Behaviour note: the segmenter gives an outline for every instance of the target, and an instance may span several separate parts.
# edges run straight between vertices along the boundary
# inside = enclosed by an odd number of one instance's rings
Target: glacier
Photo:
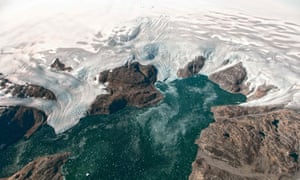
[[[98,84],[97,77],[101,71],[118,67],[129,61],[138,61],[143,64],[153,64],[158,68],[160,81],[171,81],[177,78],[176,73],[178,69],[183,67],[196,56],[205,56],[207,61],[200,73],[208,75],[241,62],[247,71],[247,82],[253,91],[262,85],[272,85],[276,87],[265,96],[256,100],[252,100],[242,104],[246,106],[280,104],[290,108],[300,108],[300,13],[295,9],[278,1],[263,0],[259,2],[242,2],[247,4],[246,9],[240,9],[240,1],[234,0],[230,6],[223,0],[218,0],[207,2],[194,0],[187,2],[166,0],[162,1],[154,0],[150,2],[141,0],[130,0],[125,2],[120,0],[102,1],[89,0],[84,2],[67,0],[68,1],[31,0],[25,3],[19,0],[14,0],[9,2],[5,1],[1,4],[0,19],[0,71],[11,81],[18,84],[30,83],[42,86],[52,91],[58,97],[56,102],[40,99],[28,98],[24,99],[16,98],[0,93],[0,106],[24,105],[44,110],[48,116],[47,123],[54,128],[56,133],[62,133],[77,124],[81,118],[85,116],[90,105],[97,95],[106,93],[104,84]],[[73,68],[72,72],[61,72],[48,68],[57,56],[65,64]],[[260,11],[258,7],[270,6],[269,10]],[[252,14],[252,10],[257,9],[256,14]]]

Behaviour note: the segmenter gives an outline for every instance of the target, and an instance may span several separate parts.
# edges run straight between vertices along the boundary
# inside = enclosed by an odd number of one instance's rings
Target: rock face
[[[68,72],[72,71],[72,67],[66,67],[66,65],[61,62],[57,57],[54,62],[51,64],[51,68],[55,69],[59,71],[68,71]]]
[[[143,107],[152,105],[160,101],[163,97],[161,93],[153,86],[156,81],[157,73],[157,69],[151,65],[143,66],[136,62],[120,67],[115,69],[111,71],[107,71],[101,72],[99,78],[99,82],[107,85],[108,94],[98,96],[92,105],[90,109],[89,114],[107,114],[115,112],[127,106]]]
[[[205,58],[202,56],[197,56],[194,60],[188,63],[183,69],[179,69],[177,73],[177,76],[180,77],[185,78],[190,77],[194,75],[198,74],[204,65],[205,61]]]
[[[230,106],[221,106],[212,109],[216,122],[211,124],[208,128],[202,131],[200,137],[196,142],[199,146],[197,157],[193,164],[193,171],[189,178],[190,180],[213,179],[250,180],[281,179],[279,180],[296,178],[296,174],[300,167],[298,158],[300,151],[300,114],[293,110],[284,109],[279,107],[252,107]]]
[[[56,97],[54,93],[47,89],[43,87],[35,85],[28,84],[26,85],[21,85],[13,83],[7,79],[3,77],[0,76],[0,90],[6,89],[5,90],[4,94],[8,94],[9,93],[13,95],[11,96],[22,98],[31,97],[35,97],[42,98],[50,100],[56,100]]]
[[[32,108],[25,107],[19,106],[15,106],[17,107],[1,107],[0,112],[0,149],[1,149],[12,143],[13,143],[23,137],[28,138],[46,121],[47,117],[44,113],[36,109]]]
[[[242,63],[239,63],[235,65],[223,70],[217,72],[210,75],[209,78],[209,79],[218,84],[223,89],[233,93],[239,93],[247,94],[248,88],[243,84],[247,77],[247,73],[245,68],[243,67]]]
[[[254,94],[247,98],[249,102],[250,101],[256,99],[258,99],[264,97],[266,95],[267,95],[268,92],[273,89],[276,89],[276,87],[272,85],[262,85],[258,87]]]
[[[6,178],[0,178],[0,180],[62,180],[64,179],[61,168],[62,166],[67,160],[69,156],[69,153],[61,153],[59,154],[51,155],[43,157],[38,158],[28,164],[20,170],[10,177]]]
[[[22,106],[17,106],[13,107],[0,107],[0,150],[8,145],[13,143],[23,137],[28,138],[46,121],[47,117],[43,112],[36,109]],[[55,94],[49,90],[43,87],[35,85],[28,84],[22,85],[16,84],[12,82],[5,78],[3,74],[0,74],[0,90],[6,94],[10,94],[15,97],[22,98],[32,97],[41,98],[49,100],[56,100]]]

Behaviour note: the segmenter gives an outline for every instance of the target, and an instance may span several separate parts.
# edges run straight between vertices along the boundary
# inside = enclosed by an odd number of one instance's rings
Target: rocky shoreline
[[[196,143],[198,147],[197,157],[192,166],[192,172],[189,179],[193,180],[210,179],[251,179],[255,180],[266,179],[293,179],[299,168],[298,158],[300,151],[300,135],[297,131],[300,127],[300,116],[299,112],[279,106],[259,106],[255,107],[235,106],[219,106],[212,108],[215,121],[206,129],[202,131],[200,136]],[[104,84],[108,93],[97,96],[90,108],[87,115],[104,114],[111,114],[127,106],[134,106],[139,108],[153,105],[159,102],[164,96],[153,86],[157,79],[157,69],[152,65],[145,66],[136,62],[113,69],[101,72],[98,79],[99,83]],[[23,137],[27,138],[45,123],[47,116],[41,111],[27,107],[17,106],[2,108],[1,122],[10,126],[1,126],[3,134],[11,134],[6,132],[17,128],[19,133],[13,137],[5,139],[12,139],[8,142],[1,142],[1,149]],[[258,87],[254,93],[245,82],[247,78],[247,73],[241,62],[212,74],[208,78],[217,84],[223,89],[233,93],[241,93],[245,95],[253,94],[247,100],[260,98],[267,94],[267,92],[276,87],[269,85]],[[63,179],[61,171],[53,171],[53,169],[59,169],[67,159],[68,153],[65,153],[36,159],[10,178],[25,179],[30,169],[30,176],[41,179],[46,178],[38,173],[46,171],[55,179]],[[55,100],[55,95],[50,91],[41,87],[33,85],[20,86],[2,78],[0,86],[8,88],[15,97],[38,97]],[[199,56],[177,72],[178,77],[185,78],[198,74],[204,65],[205,57]],[[50,67],[62,71],[72,71],[57,59]],[[35,167],[35,164],[42,164],[41,169]]]
[[[140,108],[153,105],[159,102],[163,97],[161,93],[155,88],[154,83],[156,82],[157,74],[157,69],[152,65],[144,66],[136,62],[134,62],[112,70],[113,71],[105,71],[101,72],[99,78],[99,82],[106,85],[106,89],[109,94],[99,95],[90,107],[89,113],[90,115],[99,114],[108,114],[113,113],[127,106],[132,106]]]
[[[28,138],[41,126],[46,122],[47,117],[44,112],[41,111],[36,109],[27,107],[20,106],[17,106],[13,107],[0,107],[0,150],[13,143],[17,141],[21,138],[23,137]]]
[[[199,139],[196,142],[198,149],[197,157],[192,166],[192,172],[189,178],[191,180],[208,180],[212,179],[229,180],[239,180],[243,179],[248,180],[279,179],[297,179],[297,174],[299,170],[300,136],[298,132],[300,125],[300,113],[294,110],[284,108],[284,106],[258,106],[254,107],[238,106],[219,106],[211,109],[214,115],[215,122],[201,132]],[[277,87],[270,85],[264,85],[257,88],[253,94],[253,88],[249,90],[249,85],[245,83],[247,79],[247,72],[242,63],[239,63],[211,74],[208,78],[217,84],[223,89],[232,93],[241,93],[245,95],[252,94],[247,100],[258,99],[266,95],[268,91]],[[198,73],[201,69],[205,60],[201,61],[199,66],[195,68],[197,60],[194,60],[177,73],[179,77],[186,78]]]
[[[194,60],[190,62],[183,68],[178,70],[177,72],[177,76],[183,78],[191,77],[192,76],[198,74],[203,67],[205,63],[206,58],[202,56],[196,56]]]
[[[24,167],[20,170],[11,176],[6,178],[0,178],[0,180],[29,180],[27,179],[34,180],[63,180],[64,178],[63,174],[62,173],[62,167],[67,160],[70,154],[70,153],[65,152],[67,153],[61,153],[52,155],[48,155],[43,157],[40,157],[29,163]]]
[[[202,131],[200,138],[195,142],[198,146],[198,153],[196,159],[193,164],[193,171],[189,178],[190,180],[211,179],[251,179],[255,180],[270,179],[293,179],[300,167],[298,158],[300,151],[300,135],[299,131],[300,125],[300,114],[293,110],[287,109],[280,107],[254,107],[232,106],[221,106],[212,108],[214,115],[215,123],[210,124],[208,128]]]
[[[46,123],[47,115],[43,112],[37,109],[29,107],[21,106],[12,106],[6,107],[0,106],[0,150],[24,137],[29,138],[35,131],[39,129],[39,127]],[[0,90],[4,91],[5,94],[9,94],[14,97],[19,98],[29,98],[27,97],[41,98],[55,101],[56,97],[54,93],[47,89],[43,87],[31,84],[26,84],[22,85],[14,83],[9,80],[5,78],[2,73],[0,76]]]
[[[153,105],[159,102],[163,97],[161,93],[154,86],[157,76],[157,69],[152,65],[145,66],[135,62],[109,71],[109,70],[101,72],[99,78],[99,83],[105,84],[108,94],[99,95],[95,100],[88,111],[88,115],[105,114],[111,114],[127,106],[134,106],[140,108]],[[41,126],[46,123],[47,117],[45,113],[34,108],[19,106],[15,106],[13,107],[1,107],[0,112],[0,150],[17,141],[22,138],[28,138]],[[11,179],[63,179],[60,168],[64,163],[69,155],[69,153],[63,153],[36,159],[27,165],[21,170],[13,175],[9,178],[3,178],[8,180]],[[19,98],[34,97],[42,98],[50,100],[56,100],[55,95],[49,90],[39,86],[33,85],[21,85],[15,84],[4,78],[0,79],[2,89],[8,89],[6,93],[10,93],[14,96]],[[57,58],[51,66],[57,70],[67,71],[72,69],[66,68]]]

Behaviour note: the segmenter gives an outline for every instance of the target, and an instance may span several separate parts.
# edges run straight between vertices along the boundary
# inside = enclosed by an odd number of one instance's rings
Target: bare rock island
[[[0,149],[1,149],[15,142],[21,138],[23,137],[28,138],[43,124],[46,122],[47,117],[44,112],[40,111],[36,109],[27,107],[20,106],[17,106],[13,107],[0,107]]]
[[[104,71],[100,73],[99,80],[100,83],[106,84],[108,94],[99,95],[91,106],[88,114],[109,114],[118,111],[126,106],[143,107],[153,105],[159,102],[163,97],[161,93],[155,88],[154,83],[156,82],[157,74],[157,70],[154,66],[150,65],[144,66],[136,62],[133,63],[124,65],[124,66],[116,68],[111,71]]]
[[[58,154],[50,155],[38,158],[31,162],[27,164],[27,165],[17,172],[10,177],[6,178],[0,178],[0,180],[51,180],[62,180],[65,178],[63,177],[61,168],[63,165],[67,160],[69,156],[69,153],[62,153]]]
[[[198,152],[197,157],[193,164],[193,171],[189,178],[190,180],[213,179],[223,179],[238,180],[243,179],[248,180],[281,179],[293,179],[300,167],[299,163],[300,143],[300,114],[294,110],[286,109],[279,107],[253,107],[231,106],[222,106],[212,108],[216,122],[211,124],[208,128],[202,131],[200,137],[197,141],[198,147]]]

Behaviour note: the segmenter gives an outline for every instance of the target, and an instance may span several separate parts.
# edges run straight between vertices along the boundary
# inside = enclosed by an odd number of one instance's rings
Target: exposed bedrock
[[[190,180],[213,179],[235,180],[246,179],[260,180],[271,179],[296,179],[295,175],[300,167],[299,163],[300,143],[300,114],[293,110],[285,109],[278,107],[253,107],[231,106],[221,106],[212,108],[216,122],[211,124],[208,128],[202,131],[200,137],[196,142],[198,145],[198,153],[196,159],[193,164],[193,170],[189,178]]]
[[[60,58],[56,58],[52,64],[51,63],[51,68],[55,69],[59,71],[67,71],[69,72],[73,70],[72,67],[65,67],[67,66],[58,59]]]
[[[38,158],[31,162],[27,164],[27,165],[17,172],[10,177],[6,178],[0,178],[0,180],[62,180],[65,178],[62,174],[62,167],[67,160],[68,160],[69,154],[70,153],[62,153],[58,154],[50,155]]]
[[[157,74],[157,70],[154,66],[150,65],[145,66],[138,63],[134,62],[112,70],[113,71],[107,71],[101,72],[99,78],[99,82],[107,85],[106,88],[109,93],[104,95],[99,95],[93,103],[89,111],[89,114],[107,114],[115,112],[127,106],[143,107],[153,105],[159,102],[163,97],[161,93],[155,88],[154,83],[156,82]]]
[[[277,87],[271,84],[264,84],[260,85],[255,89],[251,89],[249,88],[249,84],[245,82],[247,79],[247,72],[245,68],[243,66],[242,62],[241,62],[232,66],[216,72],[210,75],[209,78],[212,81],[216,83],[223,89],[232,93],[241,93],[247,96],[247,101],[256,100],[254,99],[259,99],[267,95],[269,91],[270,91],[277,88]]]
[[[4,90],[4,94],[9,94],[9,92],[12,96],[21,98],[32,97],[42,98],[50,100],[56,100],[56,97],[54,93],[47,89],[43,87],[35,85],[29,84],[21,85],[13,83],[7,79],[3,77],[0,76],[0,89]]]
[[[255,92],[256,93],[254,93],[249,97],[247,98],[249,102],[250,101],[256,99],[262,98],[263,97],[270,91],[277,88],[276,86],[272,85],[264,85],[266,84],[262,85],[258,86],[258,87]]]
[[[208,76],[209,79],[217,84],[223,89],[229,92],[234,93],[241,93],[245,95],[249,95],[248,100],[249,101],[256,99],[258,99],[264,97],[270,90],[278,88],[273,85],[263,84],[259,86],[255,89],[249,89],[249,84],[244,83],[247,79],[247,72],[245,68],[243,66],[242,62],[241,62],[234,65],[215,72]],[[201,56],[197,56],[194,60],[189,63],[183,68],[178,70],[177,75],[179,77],[186,78],[190,77],[199,73],[202,68],[205,64],[205,57]]]
[[[20,106],[17,106],[13,107],[0,107],[0,150],[8,145],[13,143],[23,137],[28,138],[46,121],[47,117],[43,112],[33,108],[31,108]]]
[[[205,61],[205,57],[201,56],[196,56],[194,60],[190,62],[183,68],[178,70],[177,75],[178,77],[187,78],[192,76],[198,74],[204,65]]]
[[[212,81],[216,83],[223,89],[230,92],[235,93],[239,93],[247,94],[248,92],[248,88],[244,83],[247,77],[247,73],[241,62],[237,64],[223,70],[218,71],[210,75],[209,78]]]

